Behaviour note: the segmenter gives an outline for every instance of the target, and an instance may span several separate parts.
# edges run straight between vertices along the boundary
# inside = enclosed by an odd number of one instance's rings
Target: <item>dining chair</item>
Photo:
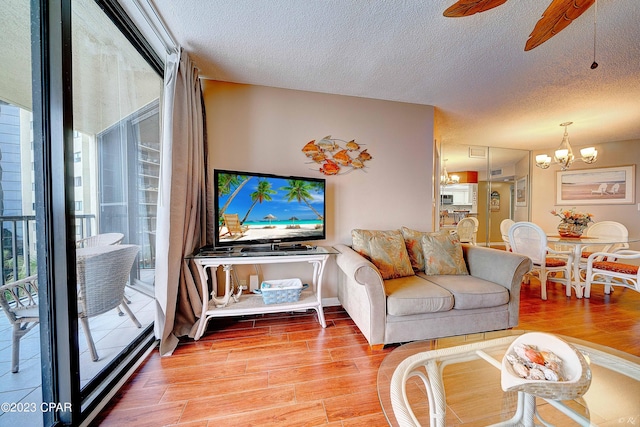
[[[477,234],[479,223],[476,217],[467,217],[460,220],[456,226],[456,230],[461,243],[469,243],[473,245],[476,245]]]
[[[527,256],[532,260],[533,268],[529,275],[537,275],[539,279],[541,287],[541,300],[547,300],[547,292],[546,285],[548,280],[563,283],[566,288],[566,295],[571,297],[571,273],[573,258],[573,252],[556,250],[549,247],[546,234],[538,225],[530,222],[516,222],[510,227],[508,232],[509,240],[512,252]],[[564,273],[562,278],[556,276],[555,273]],[[551,277],[548,275],[552,273]]]
[[[511,219],[508,218],[501,221],[500,226],[500,230],[503,242],[505,243],[505,250],[510,251],[511,251],[511,246],[510,246],[508,233],[510,228],[516,222]]]
[[[589,298],[592,284],[604,284],[604,294],[610,294],[613,286],[622,286],[640,292],[640,270],[638,265],[624,263],[620,260],[640,260],[640,251],[626,250],[619,250],[615,252],[593,252],[587,259],[587,263],[584,294],[585,298]],[[609,260],[614,258],[614,262]]]
[[[612,221],[599,221],[592,224],[585,231],[582,237],[611,238],[623,240],[627,239],[629,234],[627,227],[618,222]],[[629,248],[629,244],[625,242],[615,243],[599,245],[584,245],[581,257],[586,264],[586,258],[593,252],[616,252],[616,251]]]
[[[139,250],[138,245],[110,245],[97,247],[78,249],[76,253],[77,267],[78,299],[79,312],[78,316],[84,331],[93,362],[99,359],[89,325],[89,318],[105,313],[115,308],[120,307],[127,313],[135,325],[140,328],[141,324],[124,301],[124,290],[129,278],[130,272]]]
[[[12,373],[17,373],[19,370],[20,339],[25,335],[39,323],[38,288],[37,279],[37,275],[33,275],[13,282],[6,283],[0,287],[0,306],[4,312],[9,321],[12,326],[12,354],[11,369]]]

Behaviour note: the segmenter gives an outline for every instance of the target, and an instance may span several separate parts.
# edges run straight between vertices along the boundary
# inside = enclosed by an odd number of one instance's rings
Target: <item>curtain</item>
[[[201,88],[197,70],[186,53],[180,49],[168,56],[165,68],[161,138],[161,161],[159,195],[156,234],[156,311],[155,334],[160,341],[160,355],[170,355],[176,347],[180,336],[193,336],[202,304],[199,288],[184,257],[190,254],[206,242],[206,203],[204,113]]]

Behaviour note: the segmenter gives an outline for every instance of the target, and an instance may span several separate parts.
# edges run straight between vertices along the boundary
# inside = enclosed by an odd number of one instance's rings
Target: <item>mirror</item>
[[[530,151],[524,150],[457,144],[443,144],[441,148],[441,176],[438,201],[440,214],[439,229],[455,229],[458,221],[466,216],[476,217],[478,222],[477,244],[485,246],[504,247],[500,231],[500,222],[507,218],[517,221],[529,221]]]

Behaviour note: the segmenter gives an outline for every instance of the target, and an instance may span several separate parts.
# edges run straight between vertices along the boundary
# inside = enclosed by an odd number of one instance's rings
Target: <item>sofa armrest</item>
[[[464,244],[462,246],[464,255],[470,275],[498,284],[510,290],[520,286],[523,276],[532,269],[532,262],[528,257],[503,250],[494,249],[472,245]]]
[[[338,297],[342,305],[372,346],[384,344],[384,335],[386,320],[386,297],[383,280],[375,265],[346,245],[338,244],[333,247],[340,252],[336,257],[336,261],[339,268]]]
[[[528,257],[507,251],[465,244],[462,244],[463,251],[470,275],[501,285],[509,290],[509,327],[516,327],[519,322],[520,292],[523,276],[531,270],[533,266],[532,262]]]

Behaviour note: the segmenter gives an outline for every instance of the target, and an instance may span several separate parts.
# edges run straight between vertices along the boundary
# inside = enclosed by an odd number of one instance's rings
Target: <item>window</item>
[[[77,151],[75,152],[74,153],[74,162],[76,163],[81,162],[81,152]]]
[[[75,206],[75,211],[78,212],[82,211],[83,209],[83,202],[81,201],[76,201],[74,202]]]
[[[81,187],[82,185],[82,177],[78,176],[74,178],[74,186],[77,187]]]

